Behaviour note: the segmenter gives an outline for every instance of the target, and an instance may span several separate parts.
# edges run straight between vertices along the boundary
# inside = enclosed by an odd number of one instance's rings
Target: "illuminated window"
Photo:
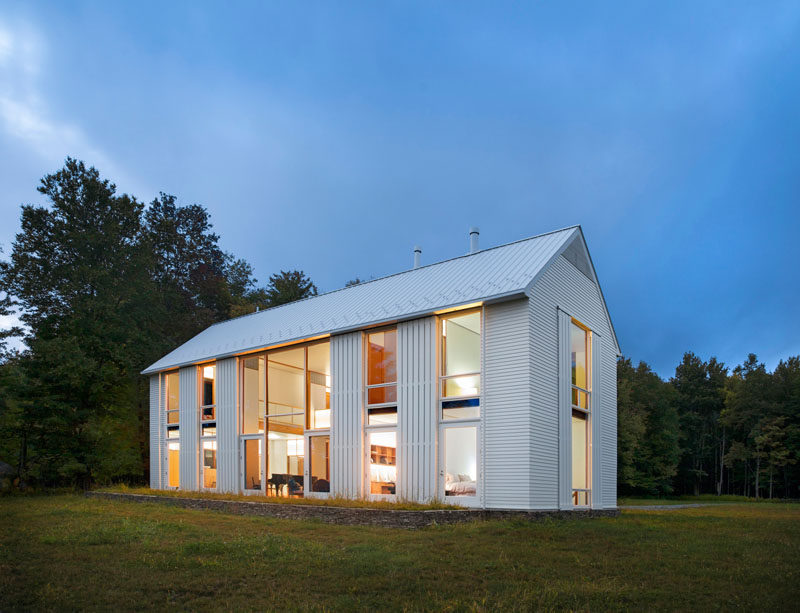
[[[570,325],[571,393],[572,482],[572,497],[574,506],[589,506],[591,494],[590,481],[590,436],[589,427],[591,404],[590,376],[591,340],[589,331],[574,319]]]
[[[264,432],[264,422],[266,411],[266,374],[265,355],[246,358],[242,360],[242,409],[241,434],[256,434]]]
[[[465,313],[458,313],[443,317],[441,321],[441,369],[440,386],[442,419],[472,419],[480,417],[481,341],[481,311],[472,311]]]
[[[216,489],[217,485],[217,442],[213,441],[202,441],[202,485],[204,489]]]
[[[396,329],[390,329],[366,334],[367,372],[367,384],[366,388],[367,402],[367,425],[392,424],[397,424],[397,334]]]
[[[165,375],[166,389],[166,401],[165,405],[166,419],[166,437],[169,439],[175,439],[179,437],[179,372],[172,372]]]
[[[200,406],[201,412],[201,422],[211,422],[215,421],[216,396],[216,387],[215,383],[216,367],[215,365],[200,366],[200,371],[202,375],[201,394],[201,402]]]
[[[314,344],[307,347],[307,371],[309,408],[308,425],[309,429],[326,429],[331,427],[331,382],[330,359],[330,343],[326,341],[321,343]]]
[[[168,442],[168,487],[175,488],[179,488],[179,466],[180,446],[180,442]]]
[[[397,435],[395,431],[373,431],[368,434],[369,464],[369,493],[375,495],[395,495],[396,491],[397,469]]]

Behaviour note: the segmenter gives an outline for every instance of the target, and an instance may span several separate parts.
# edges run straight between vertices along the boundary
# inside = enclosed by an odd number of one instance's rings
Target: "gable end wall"
[[[601,480],[599,494],[594,501],[594,507],[616,507],[616,357],[611,333],[598,288],[595,284],[563,257],[559,256],[531,289],[529,296],[529,333],[531,341],[530,364],[532,397],[530,431],[531,444],[530,475],[531,508],[559,508],[558,478],[559,472],[559,363],[558,312],[559,308],[586,325],[600,336],[600,367],[601,381],[597,396],[599,403],[595,413],[600,419],[599,427],[602,446],[599,451]]]

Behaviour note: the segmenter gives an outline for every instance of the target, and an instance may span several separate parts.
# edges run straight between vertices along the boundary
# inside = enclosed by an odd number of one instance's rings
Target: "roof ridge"
[[[339,288],[290,302],[277,305],[241,315],[217,322],[210,325],[206,329],[235,320],[260,314],[303,302],[316,298],[340,292],[397,276],[410,273],[424,268],[428,268],[464,258],[478,255],[482,253],[510,246],[516,244],[577,228],[582,231],[580,224],[573,225],[527,237],[506,243],[482,249],[474,253],[469,253],[456,256],[414,268],[393,273],[358,283],[354,285]]]

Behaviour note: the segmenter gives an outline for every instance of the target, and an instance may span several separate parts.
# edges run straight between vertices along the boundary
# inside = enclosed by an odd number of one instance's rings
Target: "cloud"
[[[40,34],[29,24],[22,22],[11,22],[0,18],[0,132],[9,140],[13,139],[17,144],[40,157],[46,166],[58,166],[67,155],[88,160],[92,164],[117,177],[121,175],[106,154],[90,142],[80,127],[58,117],[46,102],[41,92],[40,82],[46,65],[47,49]]]

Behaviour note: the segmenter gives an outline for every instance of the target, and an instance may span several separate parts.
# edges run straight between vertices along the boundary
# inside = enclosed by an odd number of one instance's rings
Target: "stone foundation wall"
[[[477,520],[518,518],[534,521],[547,518],[566,519],[579,519],[603,517],[615,517],[619,515],[619,509],[600,510],[548,511],[488,510],[480,509],[436,510],[399,510],[255,502],[221,500],[89,491],[85,496],[110,500],[156,503],[191,509],[220,511],[242,515],[255,515],[286,519],[316,519],[329,523],[348,525],[370,525],[412,529],[433,525],[451,524]]]

